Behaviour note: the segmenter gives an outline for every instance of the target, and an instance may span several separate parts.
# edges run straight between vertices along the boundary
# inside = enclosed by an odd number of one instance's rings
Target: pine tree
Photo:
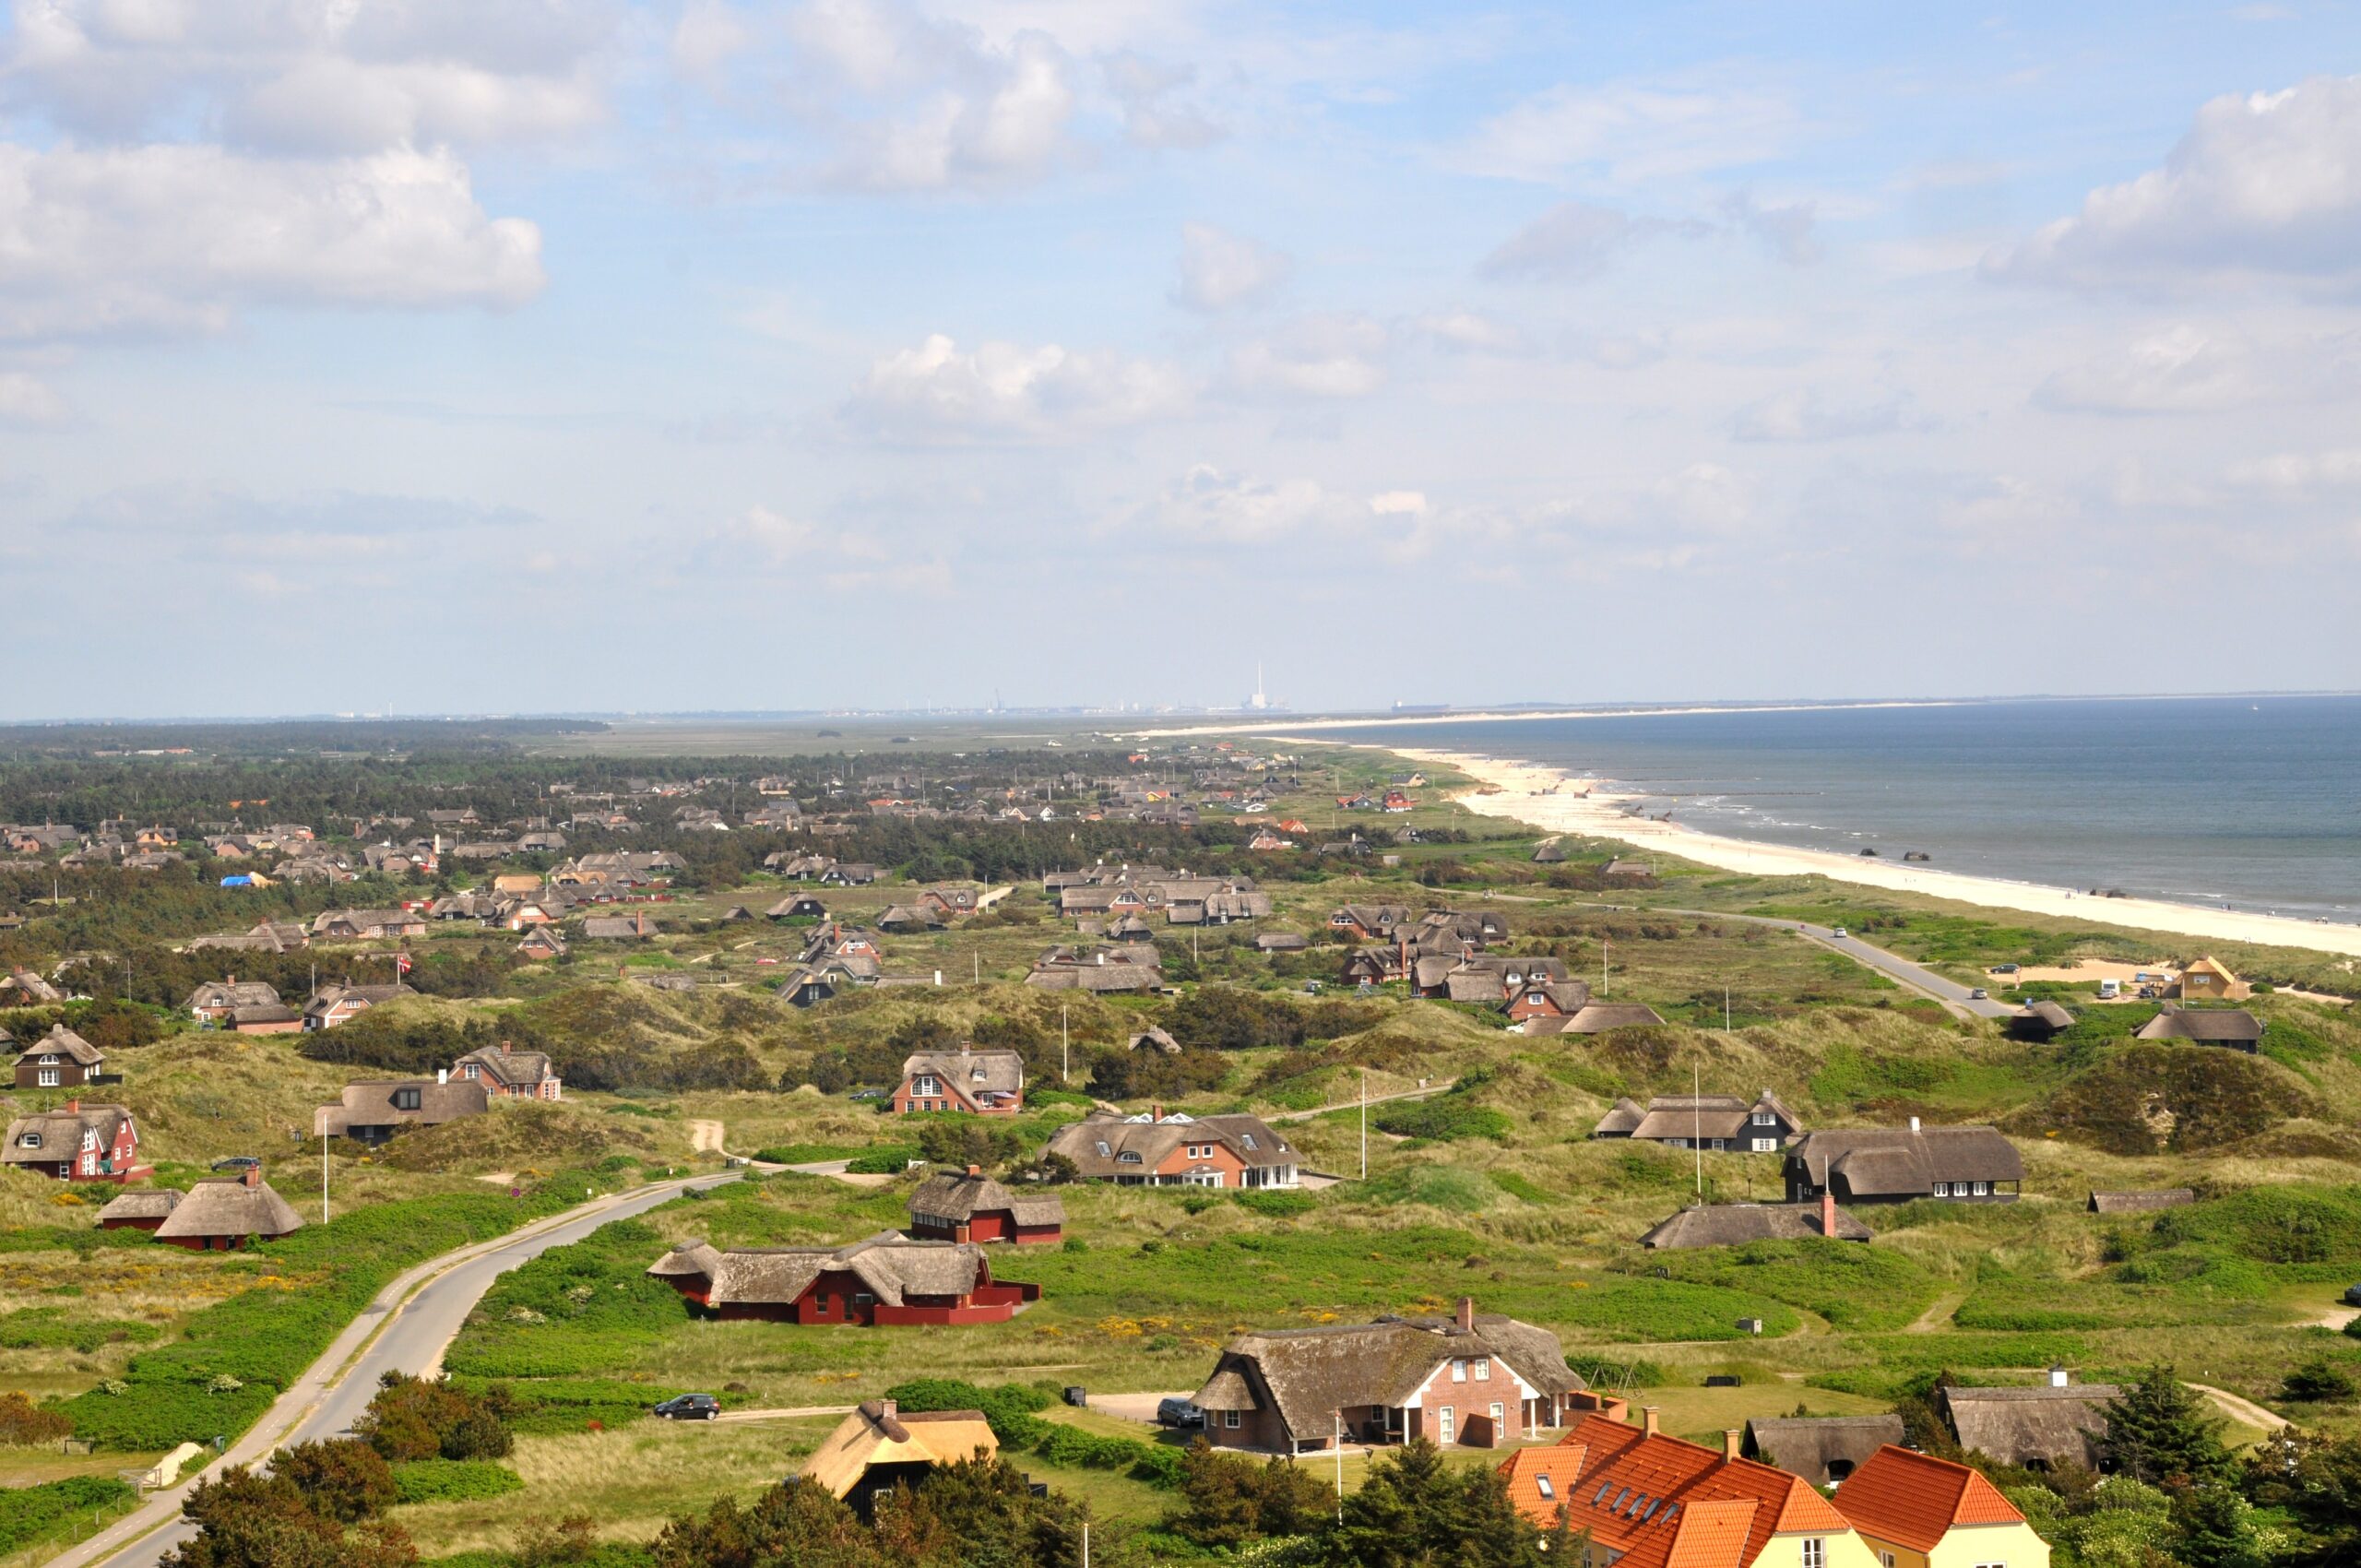
[[[2233,1463],[2221,1437],[2226,1422],[2207,1413],[2200,1396],[2177,1381],[2171,1367],[2152,1366],[2141,1381],[2106,1407],[2106,1426],[2101,1440],[2101,1453],[2116,1472],[2154,1486],[2181,1487],[2207,1481],[2227,1481]]]

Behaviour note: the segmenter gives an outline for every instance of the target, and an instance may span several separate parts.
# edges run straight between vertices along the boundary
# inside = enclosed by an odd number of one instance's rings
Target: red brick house
[[[15,1082],[18,1088],[55,1087],[80,1087],[107,1079],[104,1053],[59,1023],[21,1054],[16,1062]]]
[[[1472,1298],[1461,1298],[1454,1317],[1444,1319],[1384,1318],[1371,1324],[1248,1333],[1232,1341],[1192,1402],[1206,1414],[1205,1437],[1216,1446],[1288,1454],[1329,1449],[1336,1443],[1400,1443],[1422,1438],[1442,1445],[1501,1446],[1560,1426],[1587,1397],[1584,1380],[1568,1369],[1561,1344],[1552,1332],[1504,1316],[1475,1313]]]
[[[239,982],[232,974],[219,982],[206,982],[197,986],[184,1002],[185,1009],[200,1021],[223,1025],[240,1008],[280,1004],[281,999],[276,988],[265,982],[252,981]]]
[[[1398,928],[1410,924],[1413,916],[1406,906],[1385,906],[1349,905],[1334,910],[1329,918],[1329,928],[1362,943],[1380,943],[1393,941]]]
[[[1295,1188],[1300,1183],[1297,1153],[1286,1139],[1258,1117],[1241,1113],[1196,1118],[1154,1107],[1146,1114],[1126,1118],[1101,1111],[1058,1129],[1049,1141],[1048,1151],[1070,1160],[1084,1178],[1130,1185],[1187,1185],[1235,1189]]]
[[[937,1172],[921,1184],[909,1200],[910,1233],[915,1239],[970,1242],[1010,1241],[1025,1245],[1061,1241],[1064,1215],[1062,1200],[1053,1194],[1016,1194],[971,1164],[964,1173]]]
[[[539,1051],[514,1051],[511,1042],[503,1040],[496,1050],[478,1051],[457,1058],[452,1076],[462,1081],[483,1084],[486,1094],[492,1099],[510,1097],[556,1101],[562,1098],[562,1082],[548,1054]]]
[[[389,985],[345,986],[323,986],[306,1005],[303,1016],[303,1028],[309,1031],[334,1028],[375,1004],[416,993],[410,987],[399,983]]]
[[[919,1111],[952,1111],[1014,1116],[1023,1109],[1024,1065],[1017,1052],[997,1051],[975,1051],[964,1042],[958,1052],[923,1051],[909,1056],[903,1064],[902,1080],[892,1096],[892,1110],[896,1115]]]
[[[718,1318],[867,1326],[1006,1322],[1025,1304],[1039,1299],[1038,1285],[994,1282],[983,1249],[972,1243],[913,1240],[889,1230],[841,1248],[717,1249],[704,1241],[680,1243],[647,1272],[670,1283],[685,1300]]]
[[[1821,1568],[1870,1568],[1876,1561],[1843,1515],[1801,1477],[1739,1456],[1739,1431],[1727,1431],[1718,1449],[1660,1433],[1655,1408],[1648,1408],[1638,1425],[1600,1414],[1582,1415],[1554,1446],[1524,1449],[1501,1464],[1512,1503],[1539,1529],[1553,1529],[1560,1516],[1590,1538],[1595,1561],[1627,1562],[1638,1568],[1790,1568],[1798,1562]]]
[[[263,1181],[259,1169],[250,1168],[240,1176],[198,1181],[153,1233],[158,1241],[189,1250],[224,1251],[243,1249],[257,1240],[268,1240],[301,1228],[303,1222],[293,1207]]]
[[[10,1123],[0,1162],[67,1182],[100,1181],[119,1183],[152,1174],[152,1170],[137,1161],[138,1136],[131,1111],[119,1105],[87,1105],[70,1099],[61,1110],[18,1118]]]

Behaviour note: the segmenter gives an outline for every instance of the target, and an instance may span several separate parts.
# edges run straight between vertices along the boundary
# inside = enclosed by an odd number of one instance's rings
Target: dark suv
[[[719,1406],[717,1398],[709,1394],[691,1393],[679,1396],[654,1406],[652,1413],[658,1418],[675,1420],[714,1420],[719,1415]]]
[[[1204,1423],[1204,1414],[1185,1397],[1169,1396],[1159,1401],[1156,1413],[1157,1423],[1170,1427],[1186,1428],[1202,1427]]]

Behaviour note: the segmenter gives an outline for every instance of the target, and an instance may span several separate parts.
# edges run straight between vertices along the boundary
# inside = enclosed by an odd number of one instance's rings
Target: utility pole
[[[325,1228],[329,1222],[329,1170],[328,1135],[323,1124],[320,1134],[322,1145],[322,1223]]]
[[[1603,1001],[1608,995],[1608,956],[1611,945],[1610,940],[1602,935],[1601,985],[1600,994]]]
[[[1692,1145],[1696,1165],[1696,1193],[1702,1202],[1702,1064],[1692,1063]]]
[[[1062,1083],[1070,1080],[1068,1017],[1068,1007],[1064,1004],[1061,1005],[1061,1074]]]
[[[1342,1522],[1343,1482],[1342,1459],[1342,1431],[1341,1411],[1340,1408],[1335,1414],[1336,1432],[1335,1444],[1336,1463],[1335,1473],[1336,1519],[1340,1526]]]
[[[1363,1066],[1360,1072],[1360,1176],[1365,1182],[1368,1175],[1367,1067]]]
[[[1726,984],[1725,991],[1725,1032],[1729,1033],[1731,1028],[1730,996],[1729,988]]]

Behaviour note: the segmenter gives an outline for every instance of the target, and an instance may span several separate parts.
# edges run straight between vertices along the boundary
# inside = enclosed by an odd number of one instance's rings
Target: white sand
[[[1725,870],[1770,876],[1820,875],[1839,881],[1922,894],[1978,905],[2200,938],[2303,948],[2361,956],[2361,926],[2219,909],[2153,899],[2096,897],[2061,888],[1945,872],[1922,864],[1753,842],[1702,833],[1685,825],[1622,814],[1629,799],[1593,789],[1595,781],[1535,764],[1459,753],[1367,745],[1422,763],[1451,767],[1495,786],[1499,792],[1463,794],[1459,802],[1478,814],[1513,819],[1554,831],[1612,839]],[[1296,744],[1348,743],[1287,736],[1268,737]]]

